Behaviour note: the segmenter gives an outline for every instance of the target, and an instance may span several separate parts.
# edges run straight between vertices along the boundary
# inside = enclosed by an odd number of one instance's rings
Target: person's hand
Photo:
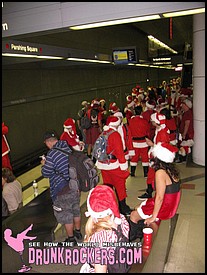
[[[149,138],[145,138],[147,145],[152,147],[154,144]]]
[[[45,163],[45,159],[42,159],[41,162],[42,165],[46,164]]]
[[[150,218],[145,219],[144,224],[148,226],[152,223],[155,222],[155,218],[154,217],[150,217]]]

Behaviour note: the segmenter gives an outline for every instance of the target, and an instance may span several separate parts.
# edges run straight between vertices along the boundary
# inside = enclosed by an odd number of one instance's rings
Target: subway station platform
[[[153,245],[147,256],[142,264],[137,263],[132,266],[129,273],[205,273],[205,167],[197,165],[193,163],[182,163],[177,165],[180,171],[182,182],[182,195],[176,217],[173,221],[162,221],[158,229],[153,238]],[[49,180],[41,178],[41,170],[40,165],[17,177],[21,183],[23,188],[23,194],[24,206],[26,206],[34,200],[34,192],[31,182],[36,179],[38,183],[39,197],[43,193],[49,191]],[[127,191],[127,203],[132,209],[141,202],[136,198],[145,191],[146,185],[141,164],[139,163],[136,170],[136,176],[128,178],[126,183]],[[27,273],[79,273],[81,264],[72,265],[58,264],[47,264],[41,265],[31,264],[32,269]],[[54,229],[53,242],[65,241],[66,235],[64,228],[58,223]],[[87,219],[84,214],[86,210],[86,200],[88,193],[81,193],[82,234],[84,235],[84,227]]]

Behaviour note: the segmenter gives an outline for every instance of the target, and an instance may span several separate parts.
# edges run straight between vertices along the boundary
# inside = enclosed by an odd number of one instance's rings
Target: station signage
[[[33,53],[38,54],[42,53],[42,48],[40,47],[38,47],[28,43],[10,42],[6,42],[3,49],[3,52],[12,53]]]

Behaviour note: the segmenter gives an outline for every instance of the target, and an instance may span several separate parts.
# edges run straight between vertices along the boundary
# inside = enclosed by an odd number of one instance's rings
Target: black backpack
[[[128,273],[131,267],[132,266],[127,263],[127,247],[125,246],[124,245],[125,251],[122,250],[122,253],[120,253],[120,249],[124,247],[118,246],[117,245],[114,251],[114,263],[110,265],[109,263],[107,266],[108,273]],[[121,227],[121,225],[118,225],[117,229],[111,229],[114,230],[116,233],[118,238],[117,239],[117,243],[129,243],[129,239],[123,234]],[[120,255],[122,255],[122,258],[126,260],[122,263],[120,261]]]
[[[58,150],[68,155],[69,175],[70,179],[69,181],[69,185],[71,189],[75,190],[79,189],[79,191],[87,192],[93,188],[98,184],[99,180],[99,176],[97,175],[97,171],[93,162],[90,158],[81,151],[77,151],[72,149],[71,148],[72,152],[68,152],[62,149],[58,148],[53,148],[54,150]]]

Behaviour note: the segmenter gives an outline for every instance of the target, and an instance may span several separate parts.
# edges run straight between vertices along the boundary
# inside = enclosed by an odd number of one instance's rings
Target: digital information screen
[[[137,63],[136,49],[134,48],[131,48],[127,49],[121,49],[113,50],[113,60],[115,64],[124,64],[133,63]]]

